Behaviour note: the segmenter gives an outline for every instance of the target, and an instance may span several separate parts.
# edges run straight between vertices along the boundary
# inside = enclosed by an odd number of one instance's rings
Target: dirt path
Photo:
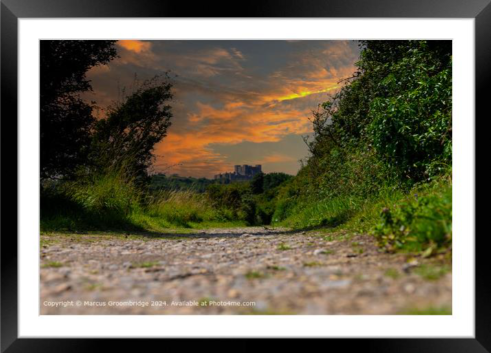
[[[370,236],[345,236],[341,234],[329,235],[312,232],[292,232],[255,227],[198,231],[192,234],[170,235],[157,238],[129,236],[89,235],[53,235],[41,237],[41,314],[400,314],[412,309],[451,308],[451,273],[440,266],[419,262],[408,262],[407,256],[380,253]]]

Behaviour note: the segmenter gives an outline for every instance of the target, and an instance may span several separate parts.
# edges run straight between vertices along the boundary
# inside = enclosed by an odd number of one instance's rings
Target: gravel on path
[[[430,260],[419,259],[408,262],[408,255],[382,253],[371,236],[366,235],[345,236],[340,233],[326,235],[318,232],[296,232],[283,229],[267,229],[263,227],[249,227],[226,229],[209,229],[186,234],[164,234],[158,237],[81,234],[41,235],[40,306],[41,314],[236,314],[399,314],[413,309],[425,310],[429,308],[451,308],[452,294],[452,271],[445,271],[436,276],[422,276],[415,270],[423,265],[431,269]]]

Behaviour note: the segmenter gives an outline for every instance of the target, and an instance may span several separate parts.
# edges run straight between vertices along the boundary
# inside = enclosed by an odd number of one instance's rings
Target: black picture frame
[[[34,339],[18,338],[17,267],[17,146],[17,55],[18,37],[17,30],[18,20],[22,18],[93,18],[198,17],[268,17],[272,18],[287,17],[319,18],[324,17],[351,18],[475,18],[476,76],[476,142],[478,133],[485,133],[480,121],[489,115],[489,89],[491,77],[491,0],[338,0],[334,1],[318,0],[265,0],[253,2],[245,2],[240,6],[233,2],[179,2],[163,0],[3,0],[1,7],[1,160],[2,167],[1,182],[2,199],[1,206],[1,352],[68,352],[107,351],[121,348],[139,350],[152,343],[145,339]],[[450,353],[491,352],[491,292],[488,275],[491,259],[483,245],[487,234],[476,232],[476,306],[475,339],[332,339],[325,348],[373,352],[441,352]],[[252,339],[242,339],[238,341],[228,341],[229,350],[241,351],[263,343]],[[476,144],[476,157],[482,154],[485,148]],[[476,195],[477,200],[486,198],[485,192]],[[483,185],[476,179],[478,185]]]

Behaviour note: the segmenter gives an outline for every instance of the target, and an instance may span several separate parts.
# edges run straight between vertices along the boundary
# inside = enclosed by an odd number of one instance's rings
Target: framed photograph
[[[160,1],[97,1],[20,0],[2,2],[2,278],[2,352],[102,350],[139,345],[155,338],[331,338],[336,347],[376,352],[491,352],[489,288],[485,269],[490,266],[482,236],[476,230],[476,189],[477,115],[484,119],[491,69],[491,9],[490,0],[414,2],[408,1],[261,1],[232,12],[218,3],[189,5]],[[243,340],[234,349],[250,348],[255,341]]]

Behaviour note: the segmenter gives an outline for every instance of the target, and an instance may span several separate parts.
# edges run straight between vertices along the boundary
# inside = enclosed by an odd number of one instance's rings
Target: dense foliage
[[[240,182],[228,184],[213,184],[207,187],[207,195],[213,206],[224,213],[228,213],[230,217],[242,220],[251,225],[270,224],[276,207],[277,196],[282,184],[283,184],[294,177],[284,173],[259,173],[249,182]]]
[[[360,41],[361,52],[355,73],[346,80],[342,89],[314,111],[312,120],[314,133],[313,138],[307,141],[311,155],[306,166],[302,169],[294,180],[281,189],[274,217],[286,224],[298,227],[324,225],[337,226],[366,211],[368,205],[384,200],[395,202],[411,189],[451,173],[452,139],[452,62],[450,41]],[[448,246],[448,224],[452,219],[447,206],[440,208],[439,203],[448,205],[447,194],[436,196],[423,197],[417,202],[406,203],[396,211],[386,208],[377,231],[383,244],[390,244],[389,248],[416,248],[409,240],[417,237],[420,248]],[[430,229],[420,222],[428,212],[437,212],[447,223],[434,229],[432,235],[422,235],[423,229]],[[405,230],[396,232],[395,228],[407,223]],[[418,225],[412,224],[415,219]]]
[[[363,41],[362,46],[361,57],[357,65],[358,69],[341,90],[329,100],[323,103],[318,111],[314,113],[313,123],[315,135],[310,144],[312,155],[309,165],[316,174],[328,172],[333,165],[352,161],[363,169],[358,172],[367,171],[375,178],[381,170],[395,177],[401,182],[410,185],[442,173],[451,164],[451,47],[445,42],[411,41]],[[372,168],[361,166],[359,159],[371,159],[370,164],[380,162],[384,164],[381,168],[378,164]]]

